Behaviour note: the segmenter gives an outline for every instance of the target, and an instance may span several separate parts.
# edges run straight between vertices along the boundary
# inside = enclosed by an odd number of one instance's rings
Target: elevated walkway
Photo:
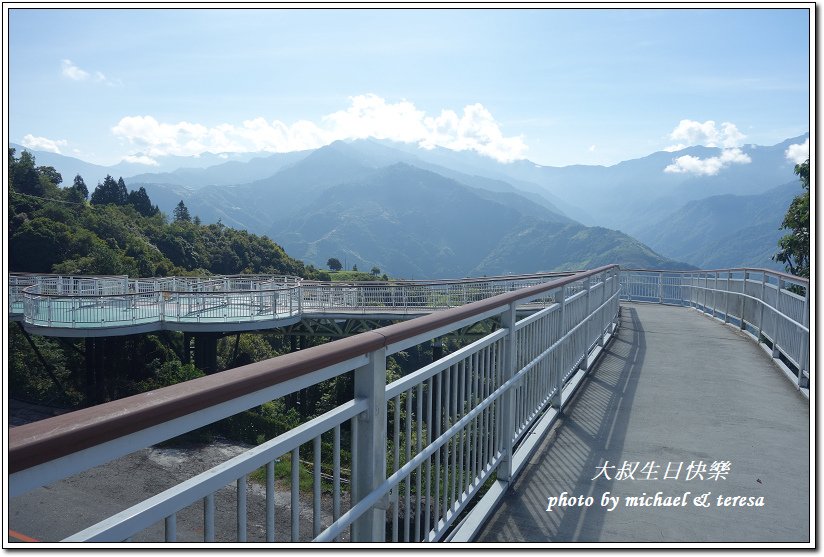
[[[810,426],[809,405],[760,347],[738,331],[692,309],[646,304],[622,303],[621,326],[617,335],[543,443],[474,541],[489,543],[605,542],[616,543],[810,542]],[[565,491],[568,497],[593,497],[592,506],[556,506],[548,513],[548,498],[561,496]],[[722,506],[728,497],[763,498],[763,507],[717,506],[720,495]],[[644,496],[643,503],[656,504],[655,494],[662,504],[682,496],[677,506],[627,506],[627,497]],[[620,500],[611,512],[612,502],[602,507],[602,497],[606,493]],[[694,499],[706,493],[707,508],[696,506]],[[634,468],[633,479],[624,476]],[[686,506],[680,506],[687,491]]]

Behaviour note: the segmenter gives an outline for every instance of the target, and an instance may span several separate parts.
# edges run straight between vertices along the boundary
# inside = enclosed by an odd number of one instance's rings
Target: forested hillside
[[[143,188],[129,192],[122,178],[116,181],[110,175],[90,193],[81,175],[75,176],[70,187],[60,187],[64,178],[51,167],[37,166],[33,156],[25,151],[17,158],[13,149],[9,151],[9,271],[16,272],[128,275],[132,277],[247,273],[296,275],[307,278],[328,278],[326,274],[287,255],[281,247],[266,237],[230,228],[220,223],[204,225],[181,202],[171,217],[162,213],[151,201]]]
[[[329,275],[290,257],[271,239],[217,224],[203,225],[181,202],[170,217],[159,211],[142,188],[129,192],[124,181],[109,176],[90,193],[82,177],[76,176],[70,186],[62,187],[63,178],[53,167],[37,166],[34,156],[25,152],[18,158],[12,149],[8,153],[9,177],[9,272],[85,274],[122,274],[134,277],[246,273],[287,274],[316,279],[329,279]],[[21,328],[10,322],[8,330],[8,362],[9,393],[14,398],[64,407],[77,407],[118,398],[200,376],[203,372],[184,362],[182,333],[167,332],[96,339],[104,348],[107,373],[105,388],[94,392],[89,389],[83,339],[54,338],[25,335]],[[224,369],[269,358],[294,349],[281,333],[271,333],[225,337],[218,342],[218,368]],[[285,420],[287,415],[283,408],[276,420]]]

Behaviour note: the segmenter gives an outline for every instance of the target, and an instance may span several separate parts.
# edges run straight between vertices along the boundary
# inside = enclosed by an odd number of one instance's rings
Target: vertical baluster
[[[214,502],[214,493],[212,493],[203,498],[204,516],[203,522],[204,538],[204,542],[210,543],[215,541],[214,518],[214,513],[215,509]]]
[[[393,436],[392,443],[392,462],[393,466],[392,473],[397,472],[400,467],[401,449],[400,445],[401,441],[401,397],[399,393],[394,399],[395,403]],[[398,522],[399,518],[398,501],[398,491],[401,485],[399,484],[392,488],[392,542],[398,541],[398,533],[399,527]]]
[[[501,410],[503,394],[495,401],[495,409],[490,415],[490,426],[493,437],[493,441],[489,455],[490,458],[496,456],[496,453],[502,451],[503,443],[503,437],[501,428],[502,416]],[[495,346],[495,367],[490,376],[490,381],[487,396],[491,396],[494,391],[504,383],[502,373],[504,357],[504,341],[502,340]]]
[[[274,461],[269,461],[266,466],[266,541],[270,543],[275,542],[275,470]]]
[[[321,531],[321,475],[322,471],[321,464],[321,437],[319,435],[313,439],[313,449],[314,459],[313,466],[314,470],[313,487],[313,537],[317,537]]]
[[[472,473],[473,479],[478,477],[479,465],[479,446],[481,433],[480,429],[481,415],[477,415],[473,421],[473,466]],[[473,393],[472,406],[473,408],[479,404],[481,400],[480,391],[480,378],[485,365],[489,347],[483,348],[483,356],[480,361],[478,367],[473,375]]]
[[[464,436],[467,430],[463,429],[457,433],[458,446],[457,467],[456,473],[457,491],[458,497],[463,490],[464,470]],[[459,383],[458,381],[459,394],[457,398],[458,404],[458,412],[456,416],[456,421],[460,420],[464,414],[466,395],[465,388],[466,360],[462,360],[459,366]],[[471,355],[470,362],[476,358],[477,353]]]
[[[165,530],[165,542],[170,542],[168,543],[176,542],[176,513],[166,517],[164,522]]]
[[[400,449],[400,394],[394,398],[393,457],[393,473],[399,469]],[[391,521],[392,541],[397,543],[399,531],[399,493],[400,483],[392,488],[391,495],[393,513]]]
[[[451,387],[452,365],[445,370],[444,385],[444,390],[445,394],[443,399],[444,411],[444,422],[443,431],[447,431],[451,425]],[[443,509],[443,513],[445,518],[449,508],[448,504],[450,469],[450,459],[449,461],[451,438],[443,445],[444,455],[444,460],[443,464],[444,472],[443,493],[442,497]]]
[[[457,477],[457,457],[460,435],[459,431],[450,439],[451,447],[451,463],[449,468],[451,473],[450,490],[449,508],[453,510],[456,497],[455,493]],[[457,423],[458,419],[458,394],[459,364],[455,364],[454,369],[452,391],[452,396],[450,406],[451,425]]]
[[[247,476],[245,475],[237,480],[237,542],[247,542]]]
[[[341,449],[340,444],[340,425],[336,425],[333,432],[333,522],[337,521],[340,517],[341,490],[340,487],[341,482],[340,473],[340,453]],[[337,541],[340,541],[338,536]]]
[[[461,492],[467,491],[467,486],[472,484],[472,477],[471,473],[472,465],[472,456],[471,452],[473,429],[472,430],[473,421],[466,424],[464,436],[465,442],[463,466],[462,464],[461,475],[466,475],[465,479],[461,483]],[[476,354],[475,366],[468,366],[465,372],[466,393],[463,403],[465,406],[465,413],[470,412],[473,408],[472,376],[474,371],[477,367],[481,355]]]
[[[411,460],[411,449],[412,443],[411,434],[412,430],[411,426],[412,414],[412,390],[406,391],[405,445],[405,464]],[[410,514],[411,508],[410,504],[411,492],[411,473],[404,479],[405,488],[404,521],[404,541],[410,541]]]
[[[300,468],[299,455],[299,446],[291,451],[291,542],[298,542],[300,533],[300,507],[299,492],[300,488],[299,481],[299,472]]]
[[[435,473],[434,514],[433,516],[434,526],[436,530],[440,515],[440,500],[441,472],[440,459],[442,448],[440,448],[434,452],[435,462]],[[436,375],[435,420],[435,430],[431,439],[436,439],[440,436],[442,415],[441,411],[442,407],[442,376],[446,371],[442,371]]]
[[[423,401],[423,383],[417,384],[416,399],[416,455],[421,453],[422,449],[422,422],[423,411],[422,407]],[[414,527],[415,535],[415,541],[419,541],[421,534],[421,509],[420,507],[422,482],[421,477],[422,465],[419,465],[416,470],[415,515]]]
[[[426,459],[426,477],[424,517],[423,540],[427,539],[429,530],[431,529],[430,517],[431,491],[431,474],[432,462],[431,457]],[[432,433],[432,414],[433,395],[432,391],[433,387],[433,379],[429,378],[427,382],[426,438],[427,446],[431,445],[433,438]]]

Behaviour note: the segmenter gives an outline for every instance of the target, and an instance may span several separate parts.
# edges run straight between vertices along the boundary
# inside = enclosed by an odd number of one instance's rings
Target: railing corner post
[[[369,354],[369,364],[355,370],[354,377],[354,397],[367,400],[368,410],[358,417],[357,437],[353,441],[357,446],[357,454],[358,462],[352,464],[357,473],[351,479],[352,506],[363,499],[386,479],[386,404],[385,397],[386,375],[386,348],[382,347]],[[386,502],[382,501],[374,506],[352,524],[352,542],[383,542],[385,537],[385,528]]]

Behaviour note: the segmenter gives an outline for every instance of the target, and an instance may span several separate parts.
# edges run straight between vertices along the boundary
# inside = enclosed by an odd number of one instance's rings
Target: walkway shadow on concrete
[[[611,487],[613,480],[600,477],[596,483],[593,479],[607,460],[610,466],[619,466],[634,398],[646,350],[644,330],[634,307],[622,307],[619,334],[608,346],[598,364],[580,387],[577,393],[564,409],[564,413],[547,436],[488,524],[475,540],[479,542],[553,542],[598,541],[607,508],[600,505],[600,496]],[[568,506],[546,512],[548,497],[559,496],[565,491],[569,497],[592,496],[595,502],[589,507]]]

